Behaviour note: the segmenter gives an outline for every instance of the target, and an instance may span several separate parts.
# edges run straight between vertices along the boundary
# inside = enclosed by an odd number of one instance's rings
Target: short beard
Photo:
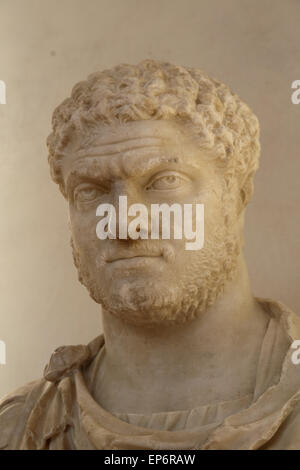
[[[211,244],[206,243],[206,247],[202,249],[201,257],[194,255],[188,265],[188,269],[184,266],[175,282],[167,285],[155,280],[145,283],[139,280],[135,281],[134,285],[129,281],[123,278],[121,288],[111,291],[101,283],[97,283],[97,277],[92,272],[88,264],[83,262],[79,253],[71,239],[74,263],[77,268],[79,281],[86,287],[94,301],[103,306],[106,311],[128,323],[148,326],[158,324],[165,325],[185,323],[192,320],[200,315],[215,303],[228,281],[232,280],[237,272],[238,258],[240,251],[240,243],[238,238],[224,228],[215,235]]]

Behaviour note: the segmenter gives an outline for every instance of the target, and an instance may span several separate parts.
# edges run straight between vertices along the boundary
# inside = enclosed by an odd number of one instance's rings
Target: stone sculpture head
[[[87,80],[79,83],[73,88],[71,96],[55,109],[53,116],[53,131],[48,138],[49,160],[52,177],[69,203],[73,253],[80,280],[86,287],[94,300],[102,305],[106,311],[132,324],[149,325],[180,323],[193,319],[213,304],[228,282],[234,278],[242,251],[244,210],[252,195],[254,174],[258,167],[260,149],[258,120],[246,104],[225,85],[206,76],[201,70],[182,67],[159,61],[147,60],[137,65],[122,65],[90,75]],[[127,195],[128,204],[141,203],[148,207],[152,204],[202,203],[205,209],[205,236],[203,249],[196,251],[185,250],[185,239],[112,239],[100,240],[96,235],[96,208],[101,203],[111,203],[118,209],[119,195]]]

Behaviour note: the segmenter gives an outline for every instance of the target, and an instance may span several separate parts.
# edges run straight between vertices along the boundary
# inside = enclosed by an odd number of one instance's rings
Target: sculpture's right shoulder
[[[3,397],[0,401],[0,450],[17,448],[19,443],[22,438],[29,416],[35,404],[43,393],[47,384],[46,380],[42,378],[42,379],[31,382],[19,388],[13,392]]]
[[[51,439],[64,434],[73,423],[73,410],[76,404],[76,397],[73,374],[77,369],[83,369],[90,364],[104,343],[103,335],[101,335],[87,345],[65,346],[56,349],[50,358],[49,362],[45,368],[43,378],[27,384],[0,400],[0,449],[27,449],[31,450],[42,449],[47,449]]]

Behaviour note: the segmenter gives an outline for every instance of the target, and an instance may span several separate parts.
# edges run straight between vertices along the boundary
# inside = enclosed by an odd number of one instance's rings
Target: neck
[[[103,328],[105,340],[105,351],[97,388],[97,394],[100,402],[110,411],[129,412],[146,412],[197,406],[207,402],[209,396],[210,402],[217,400],[227,401],[252,392],[261,342],[266,328],[267,319],[262,309],[251,293],[245,261],[242,255],[239,260],[238,270],[234,280],[230,281],[223,292],[214,304],[192,321],[186,323],[167,326],[156,325],[150,327],[131,325],[113,316],[108,311],[103,311]]]

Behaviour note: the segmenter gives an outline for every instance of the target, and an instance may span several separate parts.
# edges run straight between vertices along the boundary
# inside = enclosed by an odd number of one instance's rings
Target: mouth
[[[107,263],[112,263],[118,261],[124,261],[137,260],[141,260],[149,258],[159,258],[161,257],[160,253],[159,255],[144,254],[146,255],[135,255],[129,256],[115,257],[108,260],[107,259]]]

